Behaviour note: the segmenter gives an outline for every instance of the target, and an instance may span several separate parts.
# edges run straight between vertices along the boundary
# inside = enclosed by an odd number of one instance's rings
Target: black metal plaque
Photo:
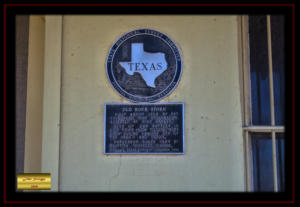
[[[171,103],[163,104],[106,104],[105,107],[104,134],[104,153],[107,154],[184,154],[184,103]]]
[[[120,37],[112,46],[106,60],[106,71],[109,80],[116,91],[125,98],[134,102],[154,102],[163,98],[172,92],[178,84],[182,73],[182,62],[179,50],[175,43],[166,35],[158,31],[150,29],[138,29],[127,33]]]

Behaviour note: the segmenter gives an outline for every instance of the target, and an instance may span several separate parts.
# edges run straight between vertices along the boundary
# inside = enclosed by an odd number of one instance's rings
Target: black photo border
[[[295,204],[295,4],[194,4],[56,4],[38,4],[8,3],[3,5],[3,98],[4,100],[3,111],[3,200],[4,204],[32,204],[36,203],[43,204],[73,204],[82,203],[87,204],[91,203],[102,204],[203,204]],[[286,139],[286,144],[288,148],[286,156],[286,191],[277,193],[258,193],[239,192],[235,193],[219,192],[214,193],[208,192],[177,192],[129,193],[119,192],[111,193],[107,192],[99,193],[90,192],[82,193],[78,193],[60,192],[56,193],[41,192],[16,192],[15,181],[15,122],[15,70],[15,16],[21,14],[29,15],[32,14],[167,14],[169,15],[176,14],[268,14],[284,14],[287,20],[286,29],[286,73],[286,131],[285,136],[292,139]]]

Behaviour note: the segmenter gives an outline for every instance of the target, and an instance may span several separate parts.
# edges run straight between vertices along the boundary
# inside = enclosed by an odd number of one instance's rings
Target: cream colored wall
[[[44,59],[44,45],[45,25],[45,21],[43,16],[30,16],[29,23],[29,31],[28,54],[28,68],[27,91],[26,118],[25,141],[24,166],[24,173],[37,173],[41,172],[41,157],[42,135],[42,122],[43,106],[43,91]]]
[[[43,114],[43,129],[42,152],[42,173],[51,173],[51,191],[58,191],[59,169],[59,155],[60,133],[60,119],[61,97],[61,76],[62,38],[62,15],[50,15],[45,17],[46,22],[45,27],[45,50],[44,79],[44,83]]]
[[[63,16],[62,57],[62,73],[61,116],[59,186],[60,191],[244,191],[244,168],[243,147],[238,58],[238,16],[232,16],[140,16],[129,15],[93,16],[67,16]],[[104,102],[126,102],[110,85],[105,72],[105,60],[111,46],[122,34],[138,28],[151,28],[167,34],[179,47],[183,61],[183,71],[180,83],[170,96],[162,100],[162,102],[185,102],[185,132],[186,154],[177,156],[155,155],[103,155],[103,136]]]

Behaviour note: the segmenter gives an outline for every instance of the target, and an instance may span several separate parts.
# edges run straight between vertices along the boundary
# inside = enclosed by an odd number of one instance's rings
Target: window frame
[[[271,31],[271,16],[269,15],[265,15],[267,19],[267,24],[268,66],[269,83],[270,99],[271,125],[252,125],[251,90],[250,62],[249,27],[249,21],[248,15],[242,15],[240,18],[240,29],[241,33],[239,41],[241,46],[240,50],[241,66],[241,82],[242,80],[241,88],[242,110],[243,118],[242,116],[243,126],[244,151],[245,159],[245,191],[250,192],[254,192],[254,182],[253,167],[251,137],[251,133],[262,133],[271,134],[272,142],[272,152],[273,174],[274,192],[278,192],[278,185],[277,164],[276,135],[285,132],[285,127],[276,125],[275,122],[274,97],[273,78],[272,52]]]

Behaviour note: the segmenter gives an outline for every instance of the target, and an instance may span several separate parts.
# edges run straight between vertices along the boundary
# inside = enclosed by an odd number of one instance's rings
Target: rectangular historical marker
[[[172,103],[140,104],[113,104],[105,104],[104,127],[104,153],[107,154],[184,154],[184,103]]]

